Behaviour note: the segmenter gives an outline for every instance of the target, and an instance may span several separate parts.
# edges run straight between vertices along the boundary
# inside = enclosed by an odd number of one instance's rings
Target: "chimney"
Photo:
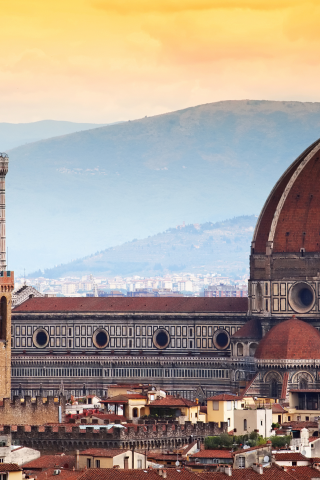
[[[320,463],[313,463],[312,467],[315,469],[320,471]]]
[[[165,480],[167,477],[167,471],[165,470],[163,470],[163,475],[162,475]]]
[[[162,477],[163,473],[162,469],[159,469],[158,472],[159,476]]]
[[[263,466],[261,464],[255,463],[252,466],[252,468],[255,472],[259,474],[263,474]]]
[[[79,470],[79,450],[76,450],[76,464],[75,466],[76,470]]]
[[[225,468],[224,472],[227,476],[231,477],[232,475],[232,469],[231,465],[226,465]]]

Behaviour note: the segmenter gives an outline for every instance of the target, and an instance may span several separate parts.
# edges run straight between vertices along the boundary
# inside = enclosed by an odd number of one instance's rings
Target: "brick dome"
[[[320,175],[320,138],[301,154],[284,173],[271,192],[263,208],[257,223],[252,243],[253,253],[260,254],[266,254],[267,241],[273,253],[299,253],[303,248],[307,252],[320,252],[320,191],[319,187]]]
[[[264,337],[260,342],[255,353],[255,358],[262,360],[303,359],[320,359],[320,332],[311,325],[292,317],[291,319],[282,322],[273,327]]]

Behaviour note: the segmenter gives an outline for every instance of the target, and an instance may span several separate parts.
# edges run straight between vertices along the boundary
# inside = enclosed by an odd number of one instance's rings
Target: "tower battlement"
[[[0,290],[1,292],[6,291],[10,292],[14,290],[14,272],[12,271],[0,271]]]

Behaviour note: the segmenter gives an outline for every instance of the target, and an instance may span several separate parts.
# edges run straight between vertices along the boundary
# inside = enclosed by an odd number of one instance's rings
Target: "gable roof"
[[[252,318],[252,319],[246,322],[238,331],[233,334],[231,338],[233,339],[247,338],[260,340],[262,337],[262,329],[260,320],[257,318]]]
[[[300,453],[298,452],[286,452],[282,453],[276,453],[274,456],[276,461],[306,461],[310,462],[311,459],[306,457]]]
[[[50,297],[36,298],[35,297],[27,300],[13,310],[12,314],[34,312],[95,312],[129,312],[133,311],[146,312],[180,313],[201,312],[205,313],[216,312],[225,312],[246,313],[248,309],[248,301],[247,297],[214,297],[210,298],[204,297],[167,297],[163,298],[151,297],[60,297],[54,298]]]
[[[23,465],[23,469],[30,469],[34,470],[37,469],[56,468],[65,468],[72,469],[75,465],[75,456],[71,455],[66,455],[44,455]]]
[[[207,402],[208,400],[213,401],[236,401],[241,399],[242,398],[236,395],[228,394],[223,393],[225,394],[221,394],[217,395],[207,398]]]
[[[17,464],[9,463],[0,463],[0,473],[13,472],[15,472],[22,471],[22,467],[21,469]]]
[[[84,450],[80,452],[80,455],[83,455],[95,457],[99,457],[112,458],[121,454],[125,453],[127,451],[124,449],[107,449],[89,448],[91,449]]]

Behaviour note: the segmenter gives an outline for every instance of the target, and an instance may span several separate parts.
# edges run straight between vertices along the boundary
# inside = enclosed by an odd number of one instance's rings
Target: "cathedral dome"
[[[273,360],[316,359],[320,359],[320,335],[319,331],[309,324],[297,319],[293,316],[291,319],[282,322],[273,327],[264,337],[260,342],[255,353],[255,358],[262,360]]]
[[[281,177],[271,192],[263,208],[257,223],[252,244],[252,253],[259,254],[265,254],[268,245],[273,253],[320,252],[320,191],[319,187],[320,175],[320,140],[317,140],[296,159]]]

